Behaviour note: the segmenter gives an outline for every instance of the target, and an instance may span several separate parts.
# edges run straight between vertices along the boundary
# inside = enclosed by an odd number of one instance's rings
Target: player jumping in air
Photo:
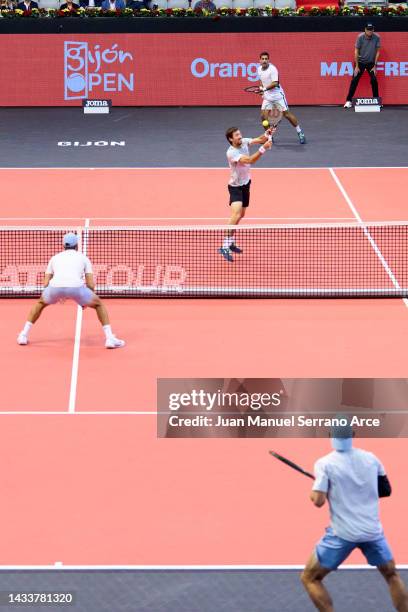
[[[235,127],[231,127],[226,132],[226,137],[230,145],[227,151],[227,157],[231,171],[231,175],[228,187],[230,198],[231,216],[229,221],[229,225],[237,225],[244,216],[250,200],[250,166],[260,159],[261,156],[272,146],[271,137],[274,130],[269,130],[262,135],[256,138],[243,138],[239,128]],[[242,251],[235,243],[234,234],[235,230],[229,230],[225,238],[222,246],[218,251],[227,261],[233,262],[232,253],[240,254]],[[249,145],[261,145],[257,151],[251,155],[249,153]]]
[[[291,124],[295,128],[301,145],[306,143],[306,137],[295,115],[289,111],[289,109],[284,92],[279,83],[278,69],[269,61],[269,53],[265,51],[260,54],[260,65],[258,68],[258,76],[261,82],[260,90],[263,95],[263,100],[261,108],[261,114],[262,120],[268,120],[268,116],[273,104],[277,104],[281,107],[283,115]]]
[[[94,292],[94,283],[91,262],[85,255],[77,251],[78,239],[75,233],[67,233],[63,239],[64,250],[51,258],[46,269],[43,292],[40,299],[32,308],[23,329],[18,336],[17,341],[19,345],[27,345],[29,332],[42,313],[43,309],[62,300],[71,299],[84,308],[89,307],[94,308],[105,333],[105,347],[111,349],[123,347],[125,342],[115,337],[110,326],[108,313],[102,301]]]

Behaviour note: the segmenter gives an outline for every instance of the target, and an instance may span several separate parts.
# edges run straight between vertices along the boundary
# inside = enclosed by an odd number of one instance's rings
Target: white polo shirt
[[[231,145],[227,151],[227,159],[230,167],[231,173],[229,185],[234,186],[242,186],[247,184],[250,179],[250,164],[245,164],[240,162],[241,156],[250,156],[249,147],[249,143],[253,140],[250,138],[242,138],[242,143],[240,147],[236,148]]]
[[[331,526],[335,534],[342,539],[352,542],[366,542],[376,540],[382,536],[383,530],[379,517],[378,476],[385,474],[384,467],[374,454],[361,449],[354,448],[346,452],[334,451],[318,460],[315,465],[315,481],[312,490],[326,492],[330,510]]]
[[[264,71],[260,65],[257,70],[259,79],[261,80],[263,87],[268,87],[273,83],[271,82],[279,81],[279,77],[277,68],[273,64],[269,64],[268,68]],[[272,89],[264,92],[263,97],[265,100],[272,101],[279,98],[282,94],[282,90],[280,84]]]
[[[73,249],[67,249],[53,256],[49,262],[46,271],[47,274],[54,274],[49,284],[51,287],[80,287],[85,284],[84,277],[84,273],[92,273],[92,266],[90,260],[84,255]]]

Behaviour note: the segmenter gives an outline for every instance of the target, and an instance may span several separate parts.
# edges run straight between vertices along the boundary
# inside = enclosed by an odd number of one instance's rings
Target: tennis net
[[[239,226],[235,229],[235,242],[242,250],[242,254],[233,254],[233,262],[226,261],[218,251],[227,235],[226,226],[168,227],[47,227],[0,227],[0,296],[37,296],[41,293],[45,268],[50,258],[62,249],[62,237],[68,230],[79,234],[79,250],[83,249],[92,261],[97,290],[101,296],[136,297],[401,297],[408,297],[408,222],[331,224]]]

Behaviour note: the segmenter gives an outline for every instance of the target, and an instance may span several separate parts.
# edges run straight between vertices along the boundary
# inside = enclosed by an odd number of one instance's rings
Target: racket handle
[[[270,133],[268,135],[268,139],[271,143],[273,140],[273,135],[276,131],[276,127],[272,125],[270,128]]]
[[[272,140],[272,133],[270,132],[270,128],[268,128],[265,132],[265,136],[268,140],[270,143]]]

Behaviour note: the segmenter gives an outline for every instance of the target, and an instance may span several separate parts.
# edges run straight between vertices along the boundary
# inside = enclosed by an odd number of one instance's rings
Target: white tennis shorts
[[[49,305],[68,299],[72,299],[78,304],[82,306],[87,306],[92,301],[94,294],[87,286],[75,287],[57,287],[47,286],[42,293],[42,297],[45,303]]]
[[[271,110],[273,104],[279,104],[282,108],[283,111],[287,111],[289,109],[283,90],[277,94],[274,94],[274,95],[273,99],[269,99],[265,97],[263,99],[261,110]]]

